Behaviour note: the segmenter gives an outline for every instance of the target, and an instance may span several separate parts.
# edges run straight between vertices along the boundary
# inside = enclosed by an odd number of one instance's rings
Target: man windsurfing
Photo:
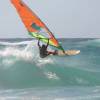
[[[44,43],[41,47],[40,44],[40,39],[38,40],[38,44],[40,55],[40,57],[43,58],[47,57],[49,55],[57,55],[57,50],[56,50],[53,52],[51,52],[47,50],[49,43],[49,38],[46,46]]]
[[[34,38],[39,39],[38,44],[40,52],[40,55],[42,58],[47,57],[47,56],[52,54],[53,55],[65,55],[69,54],[65,52],[63,48],[59,43],[59,42],[55,37],[51,31],[49,29],[41,20],[26,4],[21,0],[11,0],[11,2],[14,6],[16,9],[16,10],[20,17],[27,30],[30,36],[31,35],[32,37],[36,37]],[[58,50],[51,52],[47,50],[47,49],[48,45],[50,45],[60,50],[56,51]],[[39,43],[40,41],[39,37],[40,39],[41,37],[41,41],[45,43],[47,43],[47,45],[42,45],[41,47]],[[74,53],[76,54],[76,50]],[[49,40],[47,39],[48,37],[49,39]],[[43,31],[45,32],[42,32]]]

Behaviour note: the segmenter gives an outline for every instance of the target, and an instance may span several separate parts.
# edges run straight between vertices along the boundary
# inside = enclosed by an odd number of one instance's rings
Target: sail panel
[[[48,28],[41,20],[27,5],[21,0],[11,0],[12,5],[13,4],[17,11],[21,19],[28,31],[30,35],[36,38],[37,38],[41,37],[46,39],[42,39],[43,42],[46,42],[47,41],[46,37],[47,38],[51,39],[50,40],[50,45],[60,48],[58,47],[61,47],[57,40],[52,33]],[[43,30],[45,30],[45,34],[47,35],[42,35],[41,32]],[[48,35],[48,37],[45,36]],[[35,37],[38,36],[40,37]]]

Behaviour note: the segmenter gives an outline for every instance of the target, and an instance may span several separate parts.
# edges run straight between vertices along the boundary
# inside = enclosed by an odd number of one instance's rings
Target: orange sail
[[[51,45],[61,49],[63,49],[59,44],[57,40],[52,33],[48,28],[40,19],[33,11],[31,11],[29,7],[23,2],[21,1],[23,0],[11,0],[12,3],[15,7],[20,17],[28,31],[30,35],[36,38],[41,38],[42,41],[47,43],[47,38],[49,38],[50,44]],[[43,30],[45,30],[46,34],[45,32],[46,35],[39,33]],[[45,36],[48,35],[48,37]]]

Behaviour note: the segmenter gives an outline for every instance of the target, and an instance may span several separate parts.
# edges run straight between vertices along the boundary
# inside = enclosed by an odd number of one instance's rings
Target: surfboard
[[[67,56],[65,55],[69,56],[76,55],[80,53],[80,50],[66,50],[64,54],[62,50],[59,50],[57,55],[60,56]]]

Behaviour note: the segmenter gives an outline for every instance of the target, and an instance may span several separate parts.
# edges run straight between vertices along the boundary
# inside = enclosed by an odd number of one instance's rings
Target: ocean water
[[[78,55],[74,56],[61,56],[63,57],[57,56],[47,56],[49,57],[43,59],[39,57],[39,53],[37,45],[37,41],[33,39],[0,39],[0,100],[100,100],[100,39],[81,39],[77,38],[79,39],[59,39],[60,43],[62,43],[62,44],[65,49],[65,50],[72,49],[80,50],[82,52]],[[50,50],[55,48],[49,47],[49,48]]]

